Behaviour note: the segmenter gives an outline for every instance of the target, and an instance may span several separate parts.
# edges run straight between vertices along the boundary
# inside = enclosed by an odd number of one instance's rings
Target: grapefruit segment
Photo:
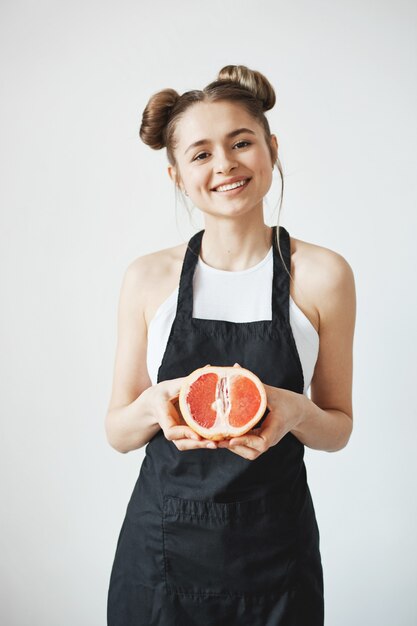
[[[185,422],[196,432],[205,438],[215,440],[228,439],[239,436],[252,429],[264,414],[267,406],[266,391],[260,379],[252,372],[245,368],[232,366],[213,366],[209,365],[195,370],[185,378],[181,387],[179,397],[179,406]]]
[[[216,419],[216,406],[212,400],[216,391],[217,379],[217,375],[213,374],[203,374],[191,384],[187,396],[187,401],[190,413],[193,415],[194,419],[200,427],[209,429],[214,426]]]
[[[231,403],[231,410],[229,416],[229,422],[231,426],[239,428],[245,425],[247,421],[246,415],[254,415],[258,412],[262,402],[261,394],[257,385],[249,378],[241,376],[237,376],[231,389],[232,394]]]

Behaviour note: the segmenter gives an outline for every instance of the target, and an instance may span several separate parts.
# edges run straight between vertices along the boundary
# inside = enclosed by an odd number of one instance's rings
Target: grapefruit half
[[[217,440],[228,439],[242,435],[254,427],[264,414],[267,406],[267,401],[265,387],[259,378],[252,372],[246,368],[233,366],[215,366],[207,365],[194,371],[186,377],[181,386],[179,397],[179,405],[183,418],[189,427],[206,439]]]

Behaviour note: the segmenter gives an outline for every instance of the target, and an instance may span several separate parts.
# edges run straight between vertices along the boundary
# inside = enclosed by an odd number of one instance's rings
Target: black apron
[[[132,493],[119,536],[109,585],[107,612],[109,626],[322,626],[324,622],[323,576],[319,545],[319,532],[304,465],[304,445],[290,433],[254,460],[247,460],[225,448],[180,451],[160,430],[148,443],[138,479]],[[276,244],[276,227],[272,227],[273,260],[272,320],[241,322],[193,318],[193,279],[204,229],[190,238],[182,266],[176,313],[157,378],[157,382],[184,376],[205,365],[233,366],[236,362],[254,372],[265,384],[303,393],[304,384],[302,367],[290,324],[289,313],[290,283]],[[280,225],[280,246],[286,266],[290,268],[290,238],[286,229]],[[262,424],[269,411],[268,407],[257,426]],[[242,298],[252,294],[242,293]]]

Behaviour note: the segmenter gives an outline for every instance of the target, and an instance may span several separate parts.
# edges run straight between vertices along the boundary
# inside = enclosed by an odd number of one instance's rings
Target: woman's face
[[[179,122],[176,129],[178,143],[175,153],[182,190],[187,192],[192,202],[203,211],[215,215],[241,214],[254,209],[262,209],[264,197],[271,186],[273,165],[277,152],[277,141],[275,135],[271,135],[271,147],[275,156],[273,160],[266,142],[262,126],[255,120],[238,104],[226,101],[220,101],[213,103],[198,103],[190,107]],[[249,182],[241,188],[231,191],[214,191],[213,188],[223,184],[233,177],[251,178]],[[175,169],[169,165],[168,170],[171,179],[175,181]],[[232,132],[243,128],[248,129],[232,136],[227,136]],[[201,144],[195,146],[191,145],[204,139]]]

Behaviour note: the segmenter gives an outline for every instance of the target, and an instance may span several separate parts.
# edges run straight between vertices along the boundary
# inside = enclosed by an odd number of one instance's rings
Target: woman
[[[129,502],[117,544],[108,593],[108,626],[196,626],[322,626],[324,619],[323,577],[319,545],[319,533],[303,460],[304,446],[327,451],[338,451],[347,444],[352,430],[352,352],[356,305],[353,273],[345,258],[331,250],[290,237],[284,226],[270,227],[263,222],[263,199],[270,188],[275,164],[280,172],[277,137],[271,133],[264,113],[275,105],[274,89],[263,75],[244,66],[226,66],[206,89],[180,95],[168,88],[151,96],[143,114],[140,138],[153,149],[167,148],[169,176],[203,213],[205,228],[192,236],[188,243],[139,257],[130,264],[124,277],[119,306],[119,332],[113,388],[106,423],[108,442],[118,451],[127,452],[148,444],[140,473]],[[214,444],[197,435],[181,420],[177,400],[182,381],[191,371],[206,364],[243,366],[258,375],[266,387],[268,407],[258,427],[238,438]],[[306,393],[311,383],[311,401]]]

